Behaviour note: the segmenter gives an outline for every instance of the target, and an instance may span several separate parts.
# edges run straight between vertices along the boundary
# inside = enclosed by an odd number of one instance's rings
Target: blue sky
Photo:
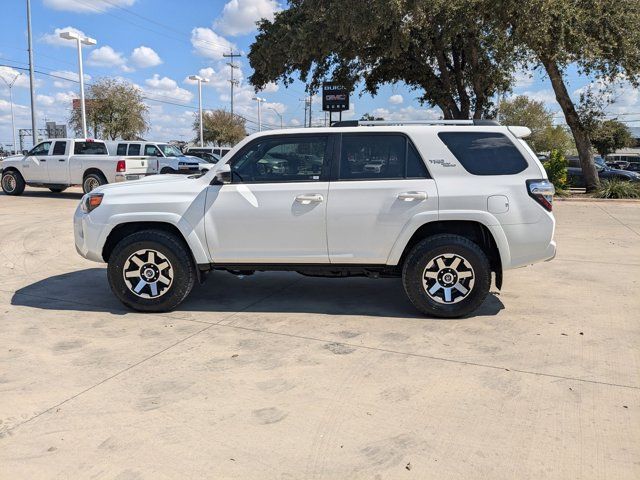
[[[250,132],[257,128],[257,108],[253,90],[245,79],[251,74],[246,56],[255,35],[255,21],[263,17],[269,18],[285,3],[272,0],[193,0],[186,2],[171,0],[32,0],[35,69],[51,75],[77,79],[76,43],[59,39],[58,32],[72,28],[98,40],[98,45],[84,50],[85,70],[88,82],[107,75],[121,77],[139,86],[143,91],[150,110],[151,131],[145,137],[161,140],[192,139],[191,125],[197,105],[197,87],[186,77],[199,73],[212,81],[202,90],[205,108],[229,108],[229,68],[221,55],[231,48],[246,55],[238,60],[240,83],[235,95],[236,111],[247,118]],[[30,128],[28,73],[18,68],[27,68],[26,15],[25,0],[10,0],[2,6],[5,19],[0,37],[0,76],[10,80],[15,73],[22,72],[14,89],[16,128]],[[421,106],[416,100],[417,94],[401,84],[383,87],[376,97],[352,95],[352,109],[344,118],[358,117],[367,112],[395,120],[438,118],[440,111]],[[41,128],[46,120],[66,123],[73,98],[78,96],[78,84],[37,73],[37,121]],[[283,115],[285,125],[301,125],[304,117],[304,85],[297,83],[288,88],[272,84],[258,95],[268,101],[263,106],[263,121],[267,129],[280,125],[275,110]],[[525,94],[542,101],[562,119],[547,80],[543,75],[518,73],[514,94]],[[640,114],[640,99],[638,91],[623,83],[616,91],[616,103],[609,108],[611,115],[619,115],[633,126],[640,126]],[[12,143],[8,88],[0,81],[0,143],[6,145]],[[571,68],[568,75],[570,91],[576,92],[591,82]],[[318,97],[314,101],[314,123],[324,123],[320,102]]]

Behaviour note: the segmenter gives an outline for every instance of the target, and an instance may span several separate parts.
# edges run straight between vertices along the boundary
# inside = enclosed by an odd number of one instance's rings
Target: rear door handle
[[[295,201],[304,205],[307,205],[313,203],[320,203],[324,200],[322,195],[318,194],[303,194],[296,196]]]
[[[404,201],[408,202],[416,200],[422,201],[427,199],[428,197],[427,193],[425,192],[411,191],[412,192],[407,192],[399,193],[397,196],[398,199]]]
[[[46,159],[40,159],[39,158],[40,162],[46,162]]]
[[[62,159],[57,160],[60,162],[64,162],[66,160],[62,158]]]

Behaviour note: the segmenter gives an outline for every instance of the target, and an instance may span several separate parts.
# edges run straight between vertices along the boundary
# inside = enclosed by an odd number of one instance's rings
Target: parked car
[[[184,154],[192,155],[199,152],[203,152],[210,153],[216,155],[220,158],[223,158],[233,147],[187,147]]]
[[[615,179],[634,182],[640,181],[640,175],[634,172],[625,170],[615,169],[608,166],[603,158],[598,156],[599,157],[594,157],[594,161],[598,175],[601,180],[606,180]],[[578,157],[568,157],[567,179],[568,183],[571,187],[582,188],[586,186],[584,181],[583,174]]]
[[[636,172],[640,170],[640,153],[627,153],[625,154],[611,154],[606,156],[606,164],[614,168],[617,168]]]
[[[158,158],[160,174],[193,174],[198,173],[202,170],[208,170],[208,166],[202,166],[201,160],[185,156],[176,146],[161,142],[145,141],[121,141],[117,142],[108,142],[108,146],[111,152],[120,155],[138,155],[142,153],[146,156]]]
[[[197,157],[211,164],[215,164],[220,160],[220,156],[207,152],[195,152],[191,151],[193,152],[189,152],[189,156]]]
[[[139,156],[109,155],[105,142],[89,139],[54,139],[41,142],[23,156],[8,157],[1,162],[2,168],[1,187],[7,195],[21,195],[26,185],[47,188],[53,192],[61,192],[74,185],[82,185],[83,191],[87,193],[102,185],[130,180],[135,180],[158,172],[158,159]]]
[[[256,271],[287,270],[313,276],[330,277],[360,276],[401,278],[409,300],[424,314],[453,318],[471,313],[484,302],[493,279],[500,290],[504,271],[555,257],[553,202],[554,189],[538,159],[522,139],[531,133],[526,127],[506,127],[490,122],[439,122],[420,125],[337,123],[335,127],[261,132],[244,139],[205,176],[161,176],[127,184],[104,186],[84,197],[74,216],[75,244],[80,255],[94,261],[108,263],[108,278],[112,291],[128,307],[142,311],[160,312],[176,308],[208,270],[221,270],[246,276]],[[374,158],[387,162],[379,172],[363,168]]]

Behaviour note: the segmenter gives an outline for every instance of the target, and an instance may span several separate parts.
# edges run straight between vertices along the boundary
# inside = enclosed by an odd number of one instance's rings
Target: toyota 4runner
[[[209,172],[199,176],[156,176],[128,183],[103,186],[84,196],[74,218],[77,252],[90,260],[108,263],[107,275],[112,291],[128,307],[142,311],[168,311],[178,306],[207,271],[220,270],[247,276],[257,271],[295,271],[305,275],[328,277],[401,277],[407,296],[416,308],[428,315],[456,318],[470,313],[484,301],[494,276],[496,287],[501,288],[503,271],[554,258],[556,250],[552,206],[554,190],[540,162],[523,139],[531,132],[525,127],[505,127],[490,121],[442,121],[389,124],[381,122],[340,122],[334,127],[263,132],[246,138]]]

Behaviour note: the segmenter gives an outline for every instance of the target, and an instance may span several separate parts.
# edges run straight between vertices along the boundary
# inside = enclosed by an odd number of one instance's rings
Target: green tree
[[[511,84],[515,55],[507,30],[494,27],[497,16],[479,16],[478,5],[495,10],[490,0],[432,0],[428,2],[411,0],[373,0],[349,3],[347,8],[343,0],[289,0],[288,8],[276,14],[273,21],[263,20],[259,23],[259,32],[247,56],[254,71],[249,81],[259,90],[272,81],[294,82],[294,74],[308,84],[310,91],[316,91],[323,80],[330,78],[350,87],[362,81],[367,92],[375,95],[382,84],[402,82],[419,92],[421,102],[441,108],[445,119],[481,118],[491,111],[495,92],[508,90]]]
[[[634,86],[638,85],[640,66],[640,3],[636,0],[529,0],[525,2],[518,0],[502,0],[495,2],[491,11],[485,11],[486,15],[501,16],[504,20],[504,28],[511,32],[514,43],[525,50],[531,62],[544,69],[549,78],[556,96],[575,141],[588,192],[596,190],[600,182],[592,159],[592,150],[588,127],[583,122],[567,87],[565,76],[568,66],[576,66],[581,74],[597,78],[609,83],[623,74]]]
[[[546,109],[543,102],[537,101],[525,96],[518,96],[510,100],[502,102],[499,109],[500,119],[502,123],[506,125],[525,126],[532,130],[532,134],[527,140],[535,152],[549,152],[553,150],[557,150],[565,153],[570,149],[572,144],[570,136],[562,127],[553,124],[553,113]]]
[[[224,110],[203,111],[203,138],[205,143],[213,143],[219,145],[234,145],[247,136],[245,125],[245,121],[242,117],[230,113]],[[193,125],[193,129],[199,140],[199,116],[196,114]]]
[[[147,131],[149,127],[147,119],[148,108],[144,103],[140,89],[126,81],[112,78],[103,78],[98,80],[90,86],[87,93],[86,110],[87,126],[88,130],[93,132],[94,137],[114,140],[119,138],[129,140],[138,138]],[[71,110],[69,122],[76,134],[82,135],[81,111],[78,107]]]
[[[624,124],[616,120],[606,120],[601,122],[591,133],[591,141],[597,152],[603,157],[614,152],[619,149],[633,145],[633,137],[628,127]]]
[[[377,117],[369,113],[366,113],[362,115],[360,119],[362,121],[382,121],[385,119],[382,117]]]

